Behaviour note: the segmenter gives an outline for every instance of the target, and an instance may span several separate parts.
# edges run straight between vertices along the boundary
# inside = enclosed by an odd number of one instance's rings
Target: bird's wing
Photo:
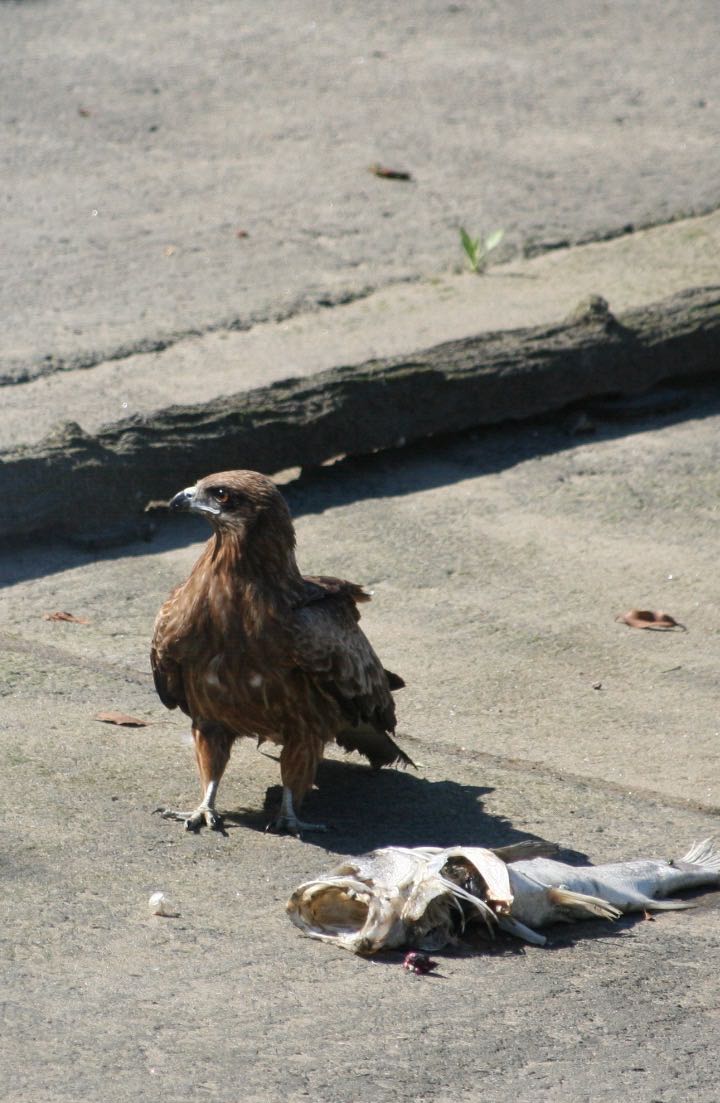
[[[180,706],[182,711],[189,715],[189,711],[183,677],[182,666],[170,653],[172,638],[170,607],[171,598],[161,609],[156,620],[150,655],[151,665],[155,687],[162,702],[169,710]]]
[[[369,602],[372,596],[361,585],[345,580],[328,576],[303,576],[303,592],[295,607],[299,607],[323,601],[330,596],[341,595],[351,600],[348,604],[352,607],[355,620],[360,620],[360,615],[355,606],[359,603]]]
[[[385,670],[366,637],[357,624],[359,617],[355,601],[370,599],[360,586],[342,580],[316,577],[304,580],[307,600],[296,603],[292,618],[292,661],[307,673],[313,675],[320,688],[336,700],[345,718],[352,724],[366,723],[380,731],[391,732],[395,729],[395,709],[390,687],[398,688],[401,679]]]

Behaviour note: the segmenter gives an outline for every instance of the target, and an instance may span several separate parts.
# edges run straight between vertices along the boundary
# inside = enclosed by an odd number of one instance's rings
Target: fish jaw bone
[[[295,890],[285,908],[291,920],[304,934],[315,939],[335,944],[361,955],[369,955],[382,948],[393,948],[406,944],[406,925],[401,916],[402,899],[398,894],[377,889],[371,890],[362,882],[352,880],[348,877],[329,877],[304,883]]]

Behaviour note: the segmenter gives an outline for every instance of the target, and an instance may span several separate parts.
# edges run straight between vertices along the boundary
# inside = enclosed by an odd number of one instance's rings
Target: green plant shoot
[[[462,247],[467,257],[470,270],[477,274],[483,272],[487,266],[489,253],[499,245],[504,236],[504,230],[500,229],[494,231],[485,237],[471,238],[464,228],[460,227],[459,231]]]

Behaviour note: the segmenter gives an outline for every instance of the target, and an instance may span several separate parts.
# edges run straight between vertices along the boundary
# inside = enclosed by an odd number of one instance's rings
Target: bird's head
[[[219,534],[230,532],[246,537],[253,529],[270,529],[276,540],[289,539],[294,544],[292,524],[286,504],[274,483],[266,476],[254,471],[238,470],[213,474],[199,480],[196,484],[181,491],[173,497],[169,504],[171,510],[192,512],[202,514]]]

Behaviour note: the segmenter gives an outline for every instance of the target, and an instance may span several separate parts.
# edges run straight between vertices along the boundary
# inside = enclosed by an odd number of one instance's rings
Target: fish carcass
[[[571,866],[549,857],[558,848],[531,841],[496,849],[460,846],[443,849],[388,847],[342,862],[327,874],[298,886],[286,906],[290,919],[305,934],[364,955],[405,946],[433,952],[458,941],[468,924],[481,922],[491,935],[497,928],[540,946],[548,941],[536,928],[557,922],[596,918],[615,919],[625,912],[685,909],[694,905],[686,901],[665,899],[671,894],[687,889],[720,885],[720,853],[709,839],[694,844],[680,860],[641,859],[596,866]]]

